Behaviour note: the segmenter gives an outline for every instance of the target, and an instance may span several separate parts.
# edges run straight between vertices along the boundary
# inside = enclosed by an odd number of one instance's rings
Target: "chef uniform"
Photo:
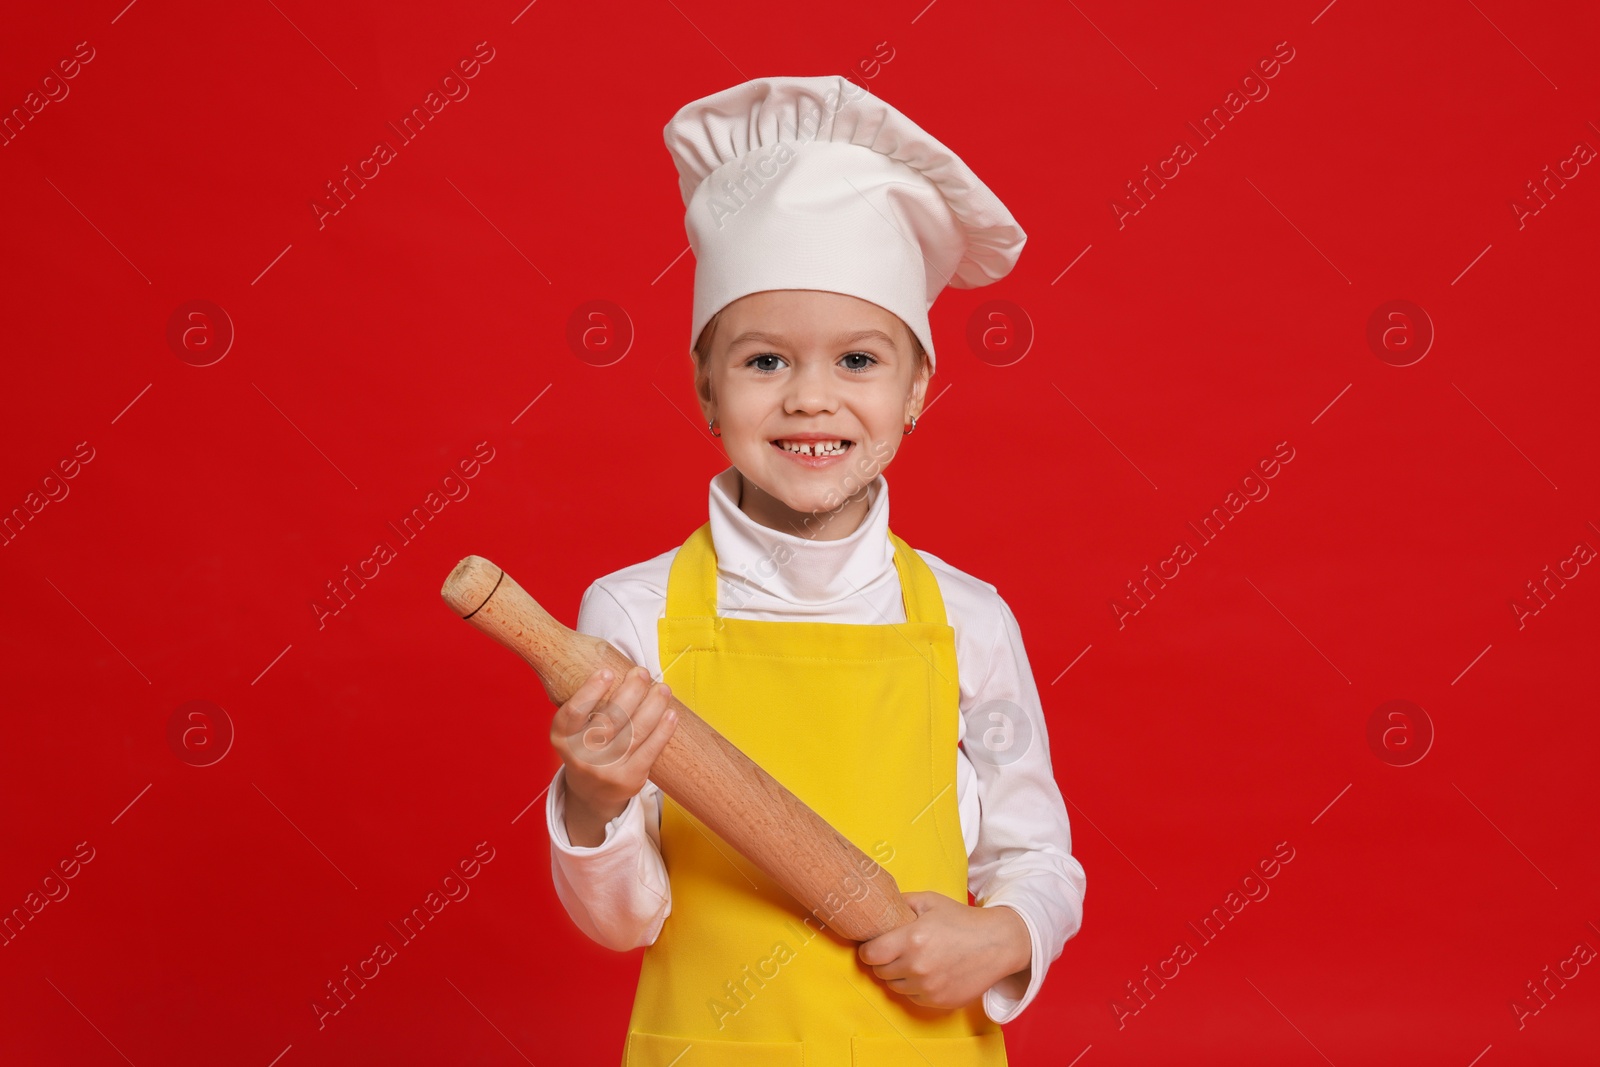
[[[605,638],[669,683],[678,697],[891,873],[902,891],[933,890],[964,903],[970,886],[983,906],[1011,906],[1028,928],[1031,953],[1026,989],[1011,975],[961,1009],[929,1009],[888,988],[843,939],[649,781],[592,847],[573,846],[566,836],[564,766],[552,781],[546,810],[557,894],[586,934],[616,949],[647,943],[624,1053],[624,1067],[750,1063],[834,1067],[912,1064],[996,1066],[1007,1062],[999,1026],[1035,996],[1044,972],[1081,923],[1084,871],[1072,856],[1065,808],[1051,772],[1043,717],[1015,620],[995,589],[908,545],[888,529],[888,485],[881,473],[870,483],[868,517],[844,539],[819,542],[762,527],[739,510],[740,473],[731,467],[713,479],[710,518],[678,548],[600,580],[586,591],[577,629]],[[666,128],[697,260],[691,344],[712,314],[744,294],[772,289],[820,289],[865,298],[900,316],[934,358],[926,311],[944,285],[985,285],[1008,272],[1026,239],[1007,210],[957,157],[894,109],[841,77],[757,79],[685,106]],[[1004,719],[1006,746],[984,750],[992,721]],[[965,715],[986,713],[969,739]]]

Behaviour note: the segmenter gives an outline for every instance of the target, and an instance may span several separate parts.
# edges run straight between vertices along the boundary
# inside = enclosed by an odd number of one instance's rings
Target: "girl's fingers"
[[[665,683],[653,683],[647,668],[630,668],[607,701],[602,698],[615,679],[604,677],[606,670],[595,671],[562,706],[552,721],[551,738],[572,773],[626,786],[637,776],[636,792],[670,736],[675,716],[669,719],[670,689]]]
[[[650,777],[650,770],[656,763],[656,759],[667,746],[667,742],[672,741],[672,733],[678,724],[678,712],[674,707],[667,707],[648,736],[639,744],[634,756],[645,767],[645,777]]]
[[[588,718],[612,681],[612,672],[603,668],[594,672],[569,698],[558,710],[553,720],[553,730],[563,736],[570,735]]]
[[[649,682],[647,691],[642,696],[633,716],[646,730],[653,725],[670,701],[670,687],[664,682]]]
[[[634,731],[639,743],[654,729],[671,702],[670,687],[664,682],[650,683],[648,691],[644,694],[633,714]]]
[[[644,667],[630,669],[609,700],[602,702],[596,697],[582,706],[574,705],[572,714],[552,727],[553,739],[562,738],[565,746],[564,757],[570,764],[574,759],[594,769],[610,767],[624,760],[635,746],[635,736],[642,731],[636,720],[651,690],[650,674]]]

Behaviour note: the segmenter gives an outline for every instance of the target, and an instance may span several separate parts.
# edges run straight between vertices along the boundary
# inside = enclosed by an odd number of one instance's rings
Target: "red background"
[[[554,770],[546,698],[528,668],[448,614],[437,589],[467,553],[499,561],[569,626],[588,581],[676,545],[705,517],[707,481],[726,461],[697,420],[686,353],[693,266],[662,126],[680,105],[753,76],[849,73],[953,147],[1011,207],[1031,238],[1014,275],[985,291],[945,293],[934,309],[938,398],[890,472],[896,533],[998,587],[1021,621],[1088,885],[1085,922],[1007,1038],[1013,1064],[1540,1064],[1580,1062],[1600,1037],[1600,976],[1588,965],[1520,1026],[1510,1004],[1584,942],[1598,949],[1594,695],[1598,578],[1585,567],[1520,624],[1512,603],[1581,544],[1597,546],[1593,265],[1600,180],[1587,165],[1521,224],[1513,204],[1581,142],[1599,146],[1595,8],[1577,3],[1189,4],[647,4],[109,4],[12,12],[0,44],[0,105],[9,113],[85,39],[95,56],[0,152],[6,271],[0,509],[20,508],[81,441],[95,456],[4,547],[1,909],[9,914],[83,841],[95,856],[0,952],[0,1060],[10,1063],[616,1063],[639,959],[588,943],[554,897],[541,793]],[[319,1032],[313,1000],[485,840],[494,856],[428,929]],[[320,229],[311,203],[482,40],[495,52],[456,101]],[[1027,357],[1008,366],[964,343],[969,316],[986,299],[1014,301],[1036,331]],[[222,761],[193,767],[167,739],[174,711],[192,699],[220,705],[237,734]],[[1437,335],[1423,359],[1402,367],[1366,341],[1374,310],[1396,298],[1421,306]],[[574,309],[597,298],[620,305],[632,326],[627,355],[605,367],[566,342]],[[237,331],[226,357],[204,368],[166,332],[181,304],[216,303]],[[1189,930],[1282,841],[1295,857],[1210,945]],[[1211,545],[1189,531],[1282,441],[1295,455]],[[389,530],[485,440],[494,456],[412,544]],[[1189,130],[1284,40],[1295,54],[1211,144]],[[1183,137],[1198,155],[1120,228],[1111,202]],[[1183,538],[1199,555],[1120,628],[1111,603]],[[312,603],[383,538],[399,555],[320,628]],[[1120,1026],[1113,1006],[1183,938],[1199,955]],[[1368,720],[1391,699],[1421,706],[1387,748],[1368,744]],[[1419,763],[1388,762],[1416,749],[1424,715],[1436,736]]]

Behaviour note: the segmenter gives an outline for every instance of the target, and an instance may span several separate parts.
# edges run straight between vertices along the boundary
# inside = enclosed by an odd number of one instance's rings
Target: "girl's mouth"
[[[854,447],[854,442],[846,439],[807,441],[800,441],[788,439],[777,439],[770,442],[771,446],[789,458],[809,467],[818,467],[825,466],[848,453]]]

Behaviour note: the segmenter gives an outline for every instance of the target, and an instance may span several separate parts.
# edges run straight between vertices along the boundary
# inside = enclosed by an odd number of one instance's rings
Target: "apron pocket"
[[[1000,1067],[1007,1063],[1002,1030],[982,1034],[942,1038],[871,1037],[857,1036],[852,1038],[852,1062],[855,1067],[927,1067],[930,1063],[937,1067]]]
[[[674,1037],[633,1030],[627,1035],[622,1067],[746,1067],[756,1064],[766,1067],[804,1067],[804,1046],[801,1042],[729,1041],[705,1038]]]

